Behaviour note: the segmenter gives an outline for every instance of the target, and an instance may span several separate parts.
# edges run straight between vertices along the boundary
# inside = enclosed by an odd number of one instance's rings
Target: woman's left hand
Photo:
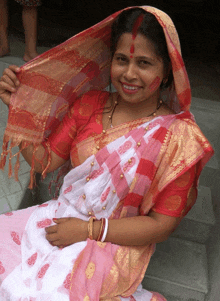
[[[45,228],[46,234],[46,238],[49,242],[51,245],[56,246],[61,248],[67,246],[68,246],[77,242],[84,241],[87,239],[88,235],[88,224],[87,222],[77,218],[68,217],[70,218],[65,218],[53,219],[53,220],[56,224],[56,225]]]

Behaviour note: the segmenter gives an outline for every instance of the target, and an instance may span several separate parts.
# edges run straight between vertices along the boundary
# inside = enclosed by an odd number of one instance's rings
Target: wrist
[[[101,221],[99,220],[95,220],[93,223],[93,239],[96,240],[98,239],[100,229],[101,225]]]
[[[86,241],[88,237],[88,222],[84,221],[82,221],[82,227],[81,225],[82,233],[81,231],[82,235],[82,241]]]

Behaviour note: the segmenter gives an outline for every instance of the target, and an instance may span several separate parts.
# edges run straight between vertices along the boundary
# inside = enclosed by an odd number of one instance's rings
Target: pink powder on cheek
[[[161,80],[159,76],[157,76],[152,82],[149,86],[149,88],[150,92],[158,90],[156,89],[159,88]]]

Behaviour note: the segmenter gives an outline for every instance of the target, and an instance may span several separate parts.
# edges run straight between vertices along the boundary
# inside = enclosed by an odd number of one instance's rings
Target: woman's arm
[[[35,153],[34,168],[35,172],[40,173],[42,173],[44,169],[47,165],[48,159],[48,155],[46,152],[46,150],[42,144],[36,149]],[[51,151],[51,162],[48,169],[47,168],[47,173],[49,173],[55,170],[61,166],[66,162],[66,160],[58,156],[55,152]],[[29,146],[21,151],[22,154],[24,158],[31,167],[32,164],[32,160],[34,149],[33,145],[29,145]],[[20,148],[21,150],[21,146],[20,144]],[[41,163],[41,164],[39,163],[40,161]]]
[[[159,194],[151,211],[147,216],[138,216],[119,219],[110,219],[107,234],[105,241],[120,245],[133,246],[147,245],[153,243],[157,243],[166,240],[179,224],[183,216],[188,212],[195,202],[196,194],[193,193],[194,197],[191,197],[191,191],[195,191],[197,179],[196,177],[195,166],[193,166],[186,172],[171,183],[163,190]],[[46,228],[46,238],[55,246],[69,245],[81,241],[88,239],[88,222],[75,218],[62,218],[54,220],[57,225]],[[96,241],[100,233],[101,221],[93,221],[93,237]]]
[[[109,220],[109,225],[107,235],[105,242],[109,242],[120,245],[129,246],[141,246],[160,242],[166,240],[179,224],[181,218],[172,217],[161,214],[152,211],[148,216],[140,216],[125,218],[114,220]],[[55,225],[46,228],[46,238],[53,246],[64,247],[78,242],[87,240],[88,236],[88,222],[82,220],[77,218],[73,218],[64,218],[54,219]],[[101,221],[93,221],[93,239],[97,240],[101,225]]]
[[[176,228],[180,222],[181,218],[173,217],[157,213],[152,211],[148,216],[140,216],[125,218],[114,220],[109,220],[109,225],[107,235],[105,241],[120,245],[130,246],[134,246],[147,245],[152,243],[156,243],[160,242],[165,241]],[[100,225],[101,221],[94,221],[94,239],[97,239],[99,233]]]

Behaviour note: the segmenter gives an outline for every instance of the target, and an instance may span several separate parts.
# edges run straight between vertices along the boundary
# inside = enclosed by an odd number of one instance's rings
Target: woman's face
[[[160,86],[162,81],[165,76],[164,65],[162,59],[156,55],[152,42],[142,35],[138,33],[134,40],[131,33],[124,33],[120,38],[117,45],[115,53],[112,60],[111,71],[111,77],[112,83],[124,101],[129,102],[133,104],[148,100],[157,101],[160,95]]]

